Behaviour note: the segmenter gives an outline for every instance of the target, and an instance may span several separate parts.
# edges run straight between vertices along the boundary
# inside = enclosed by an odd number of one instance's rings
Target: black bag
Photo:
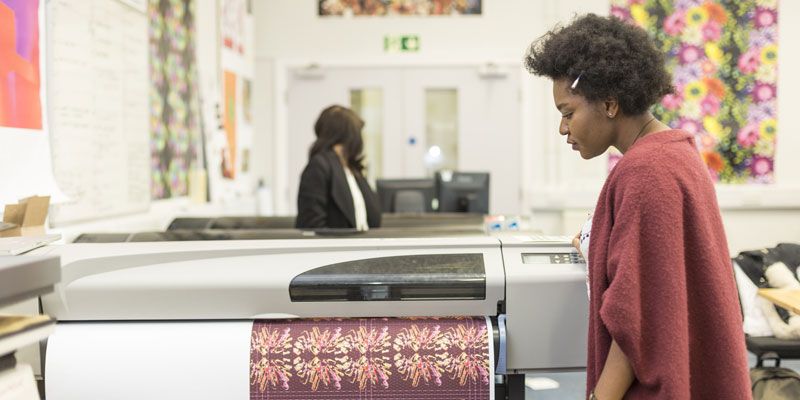
[[[750,369],[750,375],[752,391],[754,400],[795,400],[800,399],[800,374],[790,369],[777,366],[773,367],[758,367]]]

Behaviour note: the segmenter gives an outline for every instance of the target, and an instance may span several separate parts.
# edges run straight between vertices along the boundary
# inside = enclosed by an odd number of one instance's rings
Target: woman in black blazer
[[[347,228],[363,230],[379,227],[381,222],[381,208],[376,195],[369,186],[363,175],[363,143],[361,133],[364,123],[356,113],[345,107],[334,105],[323,110],[315,124],[314,130],[317,138],[310,150],[309,161],[302,174],[299,187],[297,203],[298,212],[295,223],[296,227],[301,229],[314,228]]]

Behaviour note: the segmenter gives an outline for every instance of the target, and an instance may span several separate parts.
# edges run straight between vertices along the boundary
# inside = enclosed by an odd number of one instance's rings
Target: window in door
[[[444,169],[449,170],[454,170],[458,168],[458,89],[426,89],[425,94],[426,106],[425,110],[426,150],[424,158],[426,174],[431,177],[434,172]]]
[[[365,157],[366,177],[370,183],[374,185],[376,179],[382,177],[383,129],[383,114],[384,110],[383,95],[382,89],[378,88],[364,88],[362,89],[351,89],[350,95],[351,108],[361,117],[365,124],[362,132],[362,136],[364,144],[364,149],[363,153]]]

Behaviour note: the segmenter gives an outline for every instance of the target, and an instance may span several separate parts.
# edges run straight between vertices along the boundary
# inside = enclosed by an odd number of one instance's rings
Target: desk
[[[800,315],[800,289],[759,289],[757,293],[775,304],[795,313]]]

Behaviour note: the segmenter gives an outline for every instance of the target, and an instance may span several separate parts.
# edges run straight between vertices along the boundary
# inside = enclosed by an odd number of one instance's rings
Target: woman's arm
[[[297,201],[298,213],[296,218],[295,227],[300,229],[307,228],[324,228],[327,224],[327,213],[329,186],[329,173],[321,158],[315,156],[305,168],[301,176]]]
[[[615,340],[612,341],[608,356],[594,391],[597,400],[611,400],[622,399],[635,378],[633,370],[626,356]]]

